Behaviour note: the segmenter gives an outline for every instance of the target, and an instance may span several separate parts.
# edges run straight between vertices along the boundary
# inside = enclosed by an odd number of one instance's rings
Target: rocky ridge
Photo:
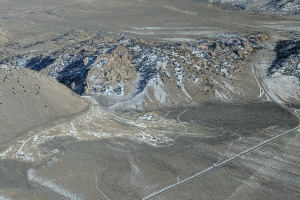
[[[276,58],[268,70],[268,75],[271,76],[277,72],[283,75],[288,76],[293,76],[297,78],[300,82],[300,40],[297,41],[293,40],[284,40],[277,42],[277,43],[275,47],[276,54]]]
[[[224,39],[208,40],[170,44],[131,38],[125,36],[119,39],[112,39],[100,37],[95,34],[80,30],[76,30],[52,40],[58,50],[52,51],[30,51],[17,55],[11,55],[0,62],[4,64],[11,64],[18,67],[25,67],[54,78],[77,93],[83,95],[92,95],[111,108],[121,110],[133,110],[155,109],[166,106],[170,107],[183,105],[198,104],[208,101],[217,101],[228,102],[255,99],[257,87],[255,81],[248,75],[251,71],[248,62],[255,50],[263,48],[262,42],[269,37],[263,34],[241,35],[229,37]]]
[[[300,1],[298,0],[275,0],[277,1],[271,0],[254,0],[250,1],[240,0],[203,0],[205,1],[213,3],[221,4],[225,4],[243,10],[253,13],[258,14],[264,14],[280,16],[289,15],[293,15],[300,14]]]

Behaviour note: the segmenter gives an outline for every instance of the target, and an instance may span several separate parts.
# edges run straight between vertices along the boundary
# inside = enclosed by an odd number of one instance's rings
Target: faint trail
[[[157,3],[147,1],[143,0],[138,0],[138,1],[148,4],[161,7],[174,11],[182,13],[189,15],[195,16],[198,14],[195,12],[182,10],[172,6],[169,6]]]
[[[187,133],[187,129],[183,122],[180,120],[180,115],[184,114],[188,109],[185,110],[179,114],[178,113],[177,119],[185,129],[185,133]]]
[[[34,21],[25,19],[26,16],[25,15],[21,15],[20,18],[20,19],[26,23],[28,23],[36,25],[36,21],[35,23]]]
[[[81,175],[89,175],[89,172],[84,172],[80,173],[76,173],[65,176],[58,178],[52,180],[54,181],[63,180],[64,179],[76,176]]]
[[[23,142],[20,148],[17,152],[17,156],[19,153],[19,155],[23,153],[22,149],[23,149],[25,145],[32,137],[29,137],[28,139],[24,141],[23,139]]]
[[[265,94],[264,90],[259,81],[258,78],[259,77],[257,72],[257,68],[253,66],[255,65],[258,58],[260,57],[264,50],[260,51],[259,53],[251,64],[252,72],[251,72],[255,79],[259,88],[260,92],[259,96],[257,97],[260,98]],[[266,96],[267,98],[269,97],[267,96]]]
[[[170,111],[168,111],[166,115],[163,117],[165,118],[169,115]]]
[[[99,187],[98,182],[98,177],[96,173],[95,175],[95,182],[97,191],[107,200],[110,200],[103,192]]]
[[[121,150],[111,147],[107,144],[107,147],[112,150],[115,151],[123,153],[130,153],[130,151],[127,151]]]
[[[236,133],[234,134],[239,136],[239,139],[238,140],[231,143],[228,149],[225,153],[219,160],[218,162],[213,165],[215,165],[219,164],[224,158],[231,150],[234,144],[240,141],[241,141],[242,137],[238,134]]]
[[[86,2],[85,4],[89,4],[87,5],[91,6],[91,8],[97,7],[94,9],[88,10],[76,9],[76,8],[72,10],[74,10],[82,12],[96,12],[100,10],[100,6],[99,5],[95,5],[90,2]],[[79,6],[80,8],[80,3]]]
[[[62,19],[64,19],[64,16],[58,11],[62,9],[61,8],[57,8],[59,9],[54,9],[53,13],[55,13]]]
[[[187,134],[187,129],[183,122],[180,120],[180,115],[184,114],[188,109],[185,110],[179,114],[178,113],[177,119],[184,128],[185,130],[185,134]],[[174,140],[174,141],[180,137],[183,135],[179,135],[175,137]]]

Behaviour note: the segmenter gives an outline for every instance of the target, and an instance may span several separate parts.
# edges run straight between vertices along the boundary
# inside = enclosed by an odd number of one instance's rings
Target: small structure
[[[155,116],[154,115],[150,115],[146,114],[144,115],[139,117],[140,119],[149,120],[147,121],[153,120],[151,119]]]

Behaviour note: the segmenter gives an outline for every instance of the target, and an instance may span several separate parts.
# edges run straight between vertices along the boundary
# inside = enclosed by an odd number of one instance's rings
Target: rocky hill
[[[120,39],[113,39],[103,38],[88,32],[77,30],[52,40],[58,50],[52,51],[29,51],[22,54],[8,56],[2,63],[31,69],[55,79],[62,83],[80,95],[92,95],[105,105],[113,109],[130,110],[156,109],[160,107],[170,107],[182,105],[199,104],[209,101],[217,101],[228,102],[254,99],[258,90],[254,78],[250,76],[251,70],[248,62],[255,50],[263,48],[261,44],[268,36],[263,34],[241,35],[235,35],[224,39],[208,40],[170,44],[129,38],[125,36]]]
[[[205,1],[220,4],[225,4],[231,6],[233,6],[239,9],[248,11],[254,13],[258,14],[262,14],[279,15],[279,16],[284,15],[293,15],[300,14],[300,1],[298,0],[252,0],[248,1],[242,0],[203,0]]]
[[[285,40],[277,42],[275,49],[276,53],[276,58],[273,62],[271,66],[268,70],[268,73],[271,77],[274,73],[278,72],[284,75],[289,76],[295,76],[300,82],[300,40],[296,41],[292,40]]]
[[[270,91],[273,95],[276,100],[290,106],[300,108],[299,102],[300,96],[299,92],[300,80],[300,40],[281,40],[276,43],[274,50],[275,50],[274,54],[274,58],[270,66],[266,69],[267,75],[264,79],[265,84],[266,83],[267,87],[271,89]]]
[[[60,84],[55,80],[43,75],[29,69],[18,69],[5,65],[0,65],[0,120],[0,146],[5,143],[39,126],[44,126],[64,117],[80,112],[88,107],[88,105],[86,101],[82,99],[71,91],[65,86]]]

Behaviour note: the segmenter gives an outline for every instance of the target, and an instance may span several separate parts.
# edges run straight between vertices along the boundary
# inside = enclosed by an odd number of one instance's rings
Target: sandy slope
[[[1,89],[0,94],[0,144],[3,144],[26,132],[35,127],[48,124],[60,118],[68,116],[79,112],[83,110],[87,107],[88,103],[74,94],[67,88],[56,81],[27,69],[23,69],[17,70],[12,73],[11,69],[4,69],[6,66],[2,66],[0,70],[0,85]]]

